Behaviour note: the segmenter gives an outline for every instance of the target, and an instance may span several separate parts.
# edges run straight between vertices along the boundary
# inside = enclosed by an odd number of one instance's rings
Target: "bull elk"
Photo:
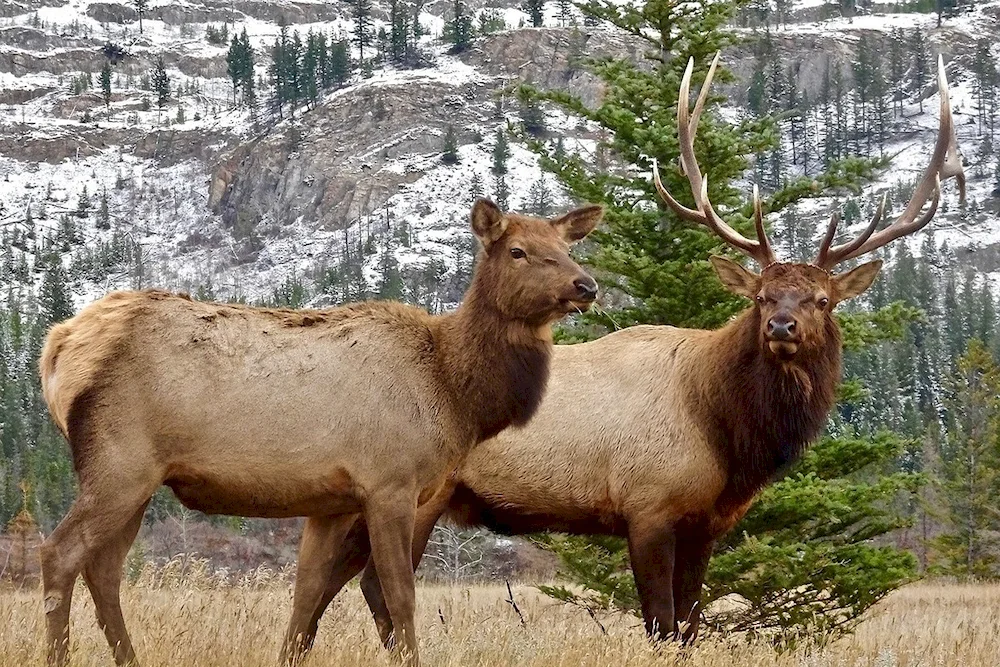
[[[292,647],[321,601],[333,556],[358,515],[364,517],[392,623],[400,630],[403,653],[416,663],[412,538],[416,506],[434,496],[448,475],[473,446],[513,424],[525,424],[535,412],[546,385],[552,346],[550,325],[567,312],[586,309],[596,296],[597,284],[568,256],[569,245],[585,237],[603,216],[600,206],[582,207],[552,221],[501,212],[491,201],[479,200],[472,209],[471,225],[482,246],[471,285],[458,311],[439,317],[400,303],[370,302],[317,311],[282,310],[199,302],[161,291],[111,293],[49,332],[40,361],[44,397],[53,419],[69,442],[80,493],[65,518],[43,544],[41,552],[49,661],[61,665],[67,661],[70,604],[74,582],[81,572],[95,602],[97,618],[120,665],[136,659],[121,613],[119,589],[123,562],[154,490],[166,484],[186,507],[206,512],[259,517],[306,516],[286,651]]]
[[[809,264],[778,262],[765,233],[762,208],[755,191],[753,200],[757,242],[740,235],[715,212],[695,157],[694,135],[719,57],[715,57],[692,113],[688,107],[693,61],[682,79],[677,116],[681,166],[690,184],[696,208],[685,207],[664,189],[654,163],[654,183],[667,206],[683,219],[705,226],[763,267],[759,275],[721,256],[710,258],[720,279],[729,289],[754,303],[720,330],[696,330],[662,326],[635,326],[587,343],[555,347],[549,391],[537,414],[525,429],[504,432],[474,450],[440,493],[419,510],[414,544],[417,563],[436,520],[443,513],[458,523],[512,535],[544,531],[625,536],[647,631],[652,637],[694,639],[699,627],[698,603],[713,544],[742,518],[756,494],[818,436],[833,405],[841,370],[841,334],[832,313],[836,304],[865,292],[882,266],[878,259],[838,275],[830,272],[839,263],[861,256],[925,226],[937,212],[941,178],[956,177],[964,197],[964,176],[957,153],[943,62],[939,64],[940,128],[933,156],[902,215],[879,232],[885,201],[860,235],[846,244],[833,246],[838,220],[834,214],[815,260]],[[368,562],[370,526],[355,524],[332,568],[323,605]],[[378,562],[367,567],[361,584],[385,643],[391,640],[393,625],[379,589]],[[313,642],[319,614],[313,620],[306,643]]]

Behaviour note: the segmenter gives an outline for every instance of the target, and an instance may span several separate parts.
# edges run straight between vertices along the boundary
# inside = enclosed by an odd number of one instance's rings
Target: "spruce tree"
[[[459,156],[457,150],[458,146],[454,128],[452,125],[448,125],[444,137],[442,157],[442,163],[449,165],[454,165],[459,163]]]
[[[491,171],[494,175],[501,176],[507,174],[507,168],[506,164],[511,154],[507,136],[503,128],[498,128],[496,132],[494,144],[492,151],[492,162]]]
[[[156,102],[158,109],[162,111],[163,107],[165,107],[170,98],[170,83],[166,68],[162,56],[158,57],[151,76],[151,82],[152,88],[156,96]]]
[[[389,0],[389,20],[390,26],[389,49],[390,60],[396,64],[403,63],[409,50],[410,16],[408,9],[402,0]]]
[[[348,0],[355,23],[354,34],[354,42],[359,50],[359,60],[362,66],[365,64],[365,49],[370,46],[373,37],[372,32],[373,28],[372,5],[371,0]]]
[[[532,27],[542,27],[544,19],[544,6],[545,0],[524,0],[521,7],[524,12],[528,14]]]
[[[139,22],[140,34],[143,34],[143,18],[148,8],[148,0],[131,0],[137,14]]]
[[[935,568],[938,572],[966,577],[991,577],[997,574],[995,550],[1000,519],[993,508],[995,499],[1000,491],[1000,369],[982,341],[973,338],[964,355],[958,359],[956,372],[952,382],[954,397],[951,402],[949,433],[942,456],[943,462],[941,496],[947,509],[947,532],[933,541],[938,560]]]
[[[105,61],[99,76],[99,81],[102,92],[102,97],[105,103],[110,118],[110,102],[112,94],[112,73],[110,61]]]
[[[930,79],[931,69],[929,48],[925,36],[919,27],[914,27],[909,41],[912,66],[911,92],[917,94],[919,103],[919,109],[923,113],[923,92]]]
[[[473,17],[462,0],[454,0],[452,4],[452,19],[445,24],[444,35],[444,40],[452,45],[450,53],[459,53],[466,50],[470,45],[473,34]]]

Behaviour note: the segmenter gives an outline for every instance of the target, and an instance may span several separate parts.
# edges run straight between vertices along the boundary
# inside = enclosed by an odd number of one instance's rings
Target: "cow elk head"
[[[781,361],[789,361],[803,350],[818,349],[826,343],[828,330],[833,324],[831,312],[838,303],[859,295],[869,288],[881,267],[881,260],[870,261],[844,273],[834,274],[831,270],[840,263],[869,253],[900,237],[920,230],[935,216],[939,202],[941,180],[955,177],[964,200],[965,179],[957,149],[943,58],[939,58],[940,127],[932,157],[908,204],[898,218],[880,231],[876,231],[885,215],[885,197],[864,231],[855,240],[832,247],[840,216],[833,214],[816,258],[809,264],[780,262],[771,248],[764,227],[764,217],[756,186],[753,192],[753,206],[757,241],[748,239],[727,224],[717,213],[708,198],[707,180],[700,171],[694,152],[694,140],[698,123],[720,57],[716,54],[693,110],[689,110],[689,91],[694,62],[690,59],[680,87],[677,116],[681,168],[689,181],[696,208],[682,206],[663,186],[655,160],[653,167],[654,183],[661,197],[680,218],[706,226],[730,246],[755,260],[762,268],[759,274],[725,258],[713,256],[711,261],[722,282],[730,291],[754,300],[759,316],[761,346]]]
[[[592,205],[576,209],[554,220],[545,220],[501,211],[495,204],[488,200],[479,199],[472,209],[472,229],[482,245],[477,273],[489,285],[497,286],[488,297],[496,309],[507,317],[523,319],[534,326],[547,324],[571,312],[586,311],[597,298],[598,284],[569,257],[569,246],[587,236],[602,219],[603,207]]]

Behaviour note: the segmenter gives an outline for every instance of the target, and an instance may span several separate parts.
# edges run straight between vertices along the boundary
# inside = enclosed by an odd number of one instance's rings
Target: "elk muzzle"
[[[768,319],[766,326],[766,340],[770,351],[782,360],[791,359],[797,353],[800,341],[797,329],[797,324],[794,318],[784,313],[780,313]]]

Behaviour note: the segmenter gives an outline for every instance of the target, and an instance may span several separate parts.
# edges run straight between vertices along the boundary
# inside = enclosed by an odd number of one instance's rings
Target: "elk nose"
[[[793,338],[796,328],[796,322],[788,316],[776,316],[769,319],[767,325],[768,334],[773,338],[777,340],[788,340]]]
[[[596,300],[598,289],[596,281],[589,276],[583,278],[579,278],[574,281],[574,285],[577,290],[578,297],[581,301],[590,302]]]

